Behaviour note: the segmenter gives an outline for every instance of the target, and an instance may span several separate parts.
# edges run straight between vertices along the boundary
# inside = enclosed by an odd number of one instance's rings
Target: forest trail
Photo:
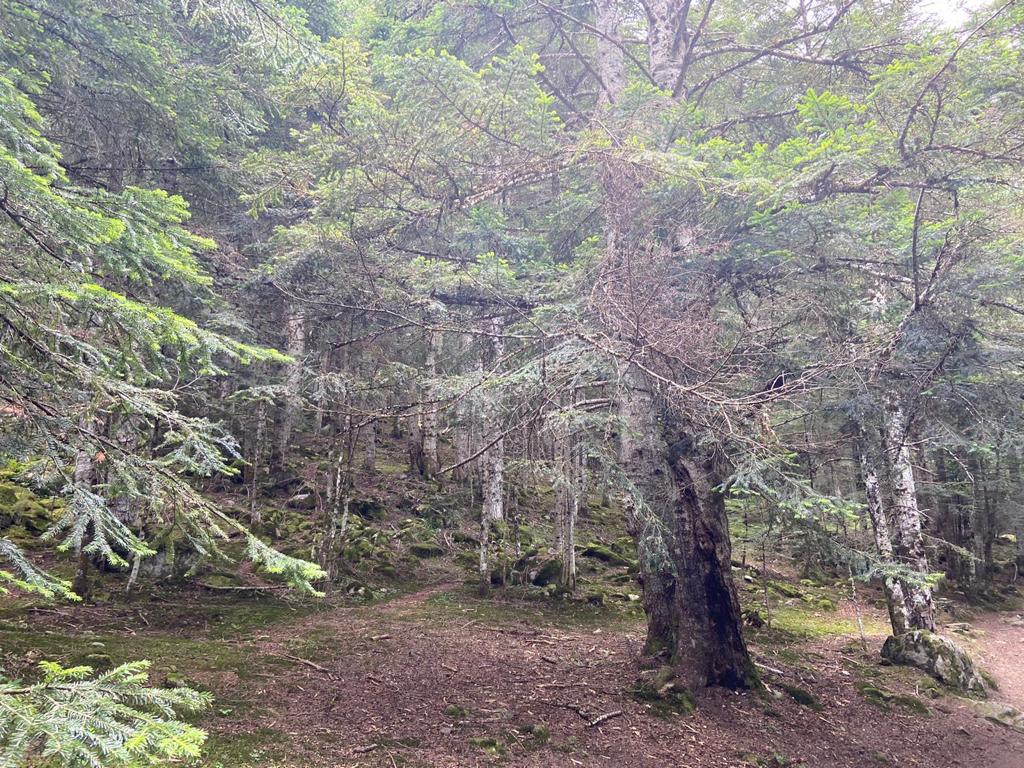
[[[232,678],[222,698],[260,704],[242,717],[220,717],[208,723],[216,743],[244,744],[268,734],[279,744],[287,743],[288,762],[268,764],[312,768],[403,765],[442,768],[504,764],[540,768],[553,765],[718,768],[765,765],[849,768],[866,766],[1021,768],[1024,737],[980,718],[970,703],[949,696],[924,700],[928,715],[872,703],[861,693],[865,684],[910,697],[921,694],[921,678],[910,670],[880,666],[877,653],[883,637],[869,633],[867,654],[850,631],[836,631],[816,639],[780,634],[756,636],[751,649],[766,669],[769,697],[712,690],[703,695],[694,714],[657,716],[646,703],[628,694],[640,671],[636,662],[644,631],[638,616],[584,606],[510,598],[499,592],[484,601],[463,586],[444,581],[375,604],[339,604],[269,627],[251,643],[253,652],[289,665],[287,674]],[[984,651],[1004,663],[991,669],[1004,685],[1002,700],[1021,695],[1010,649],[1021,640],[1021,630],[992,615],[978,617]],[[248,761],[223,764],[241,768],[276,754],[271,745]],[[793,691],[809,693],[815,705],[799,704]]]
[[[170,684],[177,670],[190,669],[188,679],[215,694],[215,708],[201,723],[211,734],[204,768],[391,768],[396,765],[426,768],[589,766],[724,768],[779,766],[813,768],[1023,768],[1024,735],[983,719],[975,703],[946,694],[928,698],[929,681],[913,670],[881,665],[879,655],[885,626],[877,595],[864,591],[857,605],[841,600],[836,610],[822,610],[800,599],[780,600],[773,610],[773,628],[749,631],[751,649],[765,676],[767,695],[710,690],[701,695],[694,713],[658,715],[649,703],[632,697],[645,625],[635,604],[590,605],[584,602],[531,597],[514,589],[496,590],[485,600],[446,573],[435,573],[407,591],[373,603],[339,596],[318,603],[203,591],[142,596],[130,605],[72,606],[27,614],[23,622],[0,629],[0,647],[20,664],[33,665],[42,643],[50,643],[48,654],[70,664],[98,651],[115,659],[151,658],[156,683]],[[1014,625],[1015,615],[990,613],[973,617],[974,638],[964,640],[1002,686],[995,700],[1021,703],[1020,649],[1024,646],[1024,627]],[[867,650],[861,646],[855,615],[865,621]],[[872,701],[871,689],[891,698]]]
[[[1024,613],[989,613],[978,617],[971,625],[980,634],[975,643],[979,650],[978,659],[983,669],[993,676],[999,686],[994,698],[1011,704],[1024,711]]]

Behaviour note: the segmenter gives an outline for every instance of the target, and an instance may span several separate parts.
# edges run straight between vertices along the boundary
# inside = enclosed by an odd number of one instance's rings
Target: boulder
[[[983,697],[987,696],[988,684],[967,653],[952,641],[926,630],[915,630],[896,636],[891,636],[884,642],[881,656],[895,664],[915,667],[929,674],[948,687],[963,692]]]
[[[1005,703],[995,702],[982,702],[977,705],[977,712],[987,720],[996,724],[1024,733],[1024,713],[1013,706]]]

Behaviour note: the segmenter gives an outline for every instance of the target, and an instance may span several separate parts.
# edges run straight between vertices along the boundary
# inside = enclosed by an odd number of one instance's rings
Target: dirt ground
[[[28,619],[0,625],[0,645],[8,656],[31,660],[54,653],[49,641],[66,654],[98,649],[115,658],[127,650],[154,658],[154,678],[182,673],[216,693],[216,710],[202,722],[211,732],[209,768],[385,766],[625,766],[650,767],[811,766],[815,768],[862,768],[866,766],[1024,768],[1024,735],[980,718],[971,702],[948,695],[929,698],[927,681],[913,671],[879,665],[881,614],[866,603],[857,607],[868,631],[866,653],[847,619],[855,613],[848,602],[832,614],[807,614],[824,622],[822,631],[803,636],[782,630],[752,632],[752,648],[767,683],[768,694],[708,691],[693,714],[660,716],[626,693],[637,676],[643,622],[636,610],[574,606],[570,611],[546,601],[494,597],[484,602],[456,584],[445,583],[379,603],[290,607],[270,598],[187,593],[115,608],[76,608],[34,612]],[[972,621],[975,650],[1002,686],[996,698],[1024,706],[1024,626],[1015,625],[1013,615],[986,614]],[[870,703],[860,689],[866,685],[914,697],[928,709]],[[807,694],[799,704],[785,688]]]

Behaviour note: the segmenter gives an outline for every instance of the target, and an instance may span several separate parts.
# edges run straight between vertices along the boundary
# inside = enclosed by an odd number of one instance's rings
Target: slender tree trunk
[[[576,450],[572,433],[566,429],[563,434],[556,435],[554,443],[556,484],[556,552],[561,565],[559,582],[561,587],[570,592],[575,591],[577,574],[575,551],[575,530],[579,507],[579,485],[577,474]]]
[[[364,469],[371,473],[376,471],[377,441],[377,434],[378,428],[376,420],[372,420],[367,426],[364,450],[364,456],[363,465]]]
[[[479,572],[481,592],[486,592],[490,585],[490,567],[488,559],[490,532],[493,523],[501,520],[503,516],[505,449],[499,399],[501,391],[497,388],[489,388],[483,413],[484,421],[484,439],[490,446],[482,455],[482,501]],[[496,364],[504,354],[501,320],[494,319],[490,350],[491,361]],[[481,357],[481,373],[485,370],[484,361]]]
[[[288,459],[291,446],[292,433],[301,412],[301,389],[303,361],[305,354],[305,316],[302,307],[285,312],[286,351],[291,360],[287,363],[285,371],[285,386],[284,405],[281,417],[277,449],[278,466],[285,467]]]
[[[921,515],[917,501],[915,480],[908,443],[909,423],[898,397],[890,395],[885,404],[883,437],[892,497],[892,512],[894,527],[894,552],[898,561],[919,574],[918,579],[906,580],[903,586],[907,602],[910,628],[934,631],[935,626],[932,590],[925,580],[929,570],[922,529]]]
[[[261,401],[256,404],[256,421],[252,446],[252,454],[250,460],[249,501],[250,525],[255,528],[261,525],[262,519],[259,501],[259,477],[262,470],[262,459],[264,451],[266,424],[266,404]]]
[[[426,374],[429,379],[429,383],[424,389],[427,401],[421,409],[421,432],[423,461],[422,462],[422,474],[426,477],[431,478],[437,475],[439,470],[438,445],[438,405],[434,402],[437,389],[435,382],[437,375],[437,357],[441,341],[441,332],[434,329],[428,329],[427,334]]]
[[[862,441],[858,452],[865,490],[868,514],[879,555],[883,565],[895,563],[893,546],[876,468],[873,460]],[[883,586],[889,616],[894,636],[908,632],[910,622],[906,599],[902,585],[899,580],[889,574],[883,578]]]
[[[88,543],[89,530],[87,531],[76,545],[75,551],[76,557],[76,568],[72,584],[72,591],[87,603],[91,596],[91,589],[89,581],[89,556],[83,549]],[[87,450],[80,450],[76,455],[73,477],[74,484],[88,490],[92,487],[94,467],[93,457]]]

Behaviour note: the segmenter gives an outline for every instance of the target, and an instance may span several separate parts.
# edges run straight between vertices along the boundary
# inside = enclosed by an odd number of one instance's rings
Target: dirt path
[[[475,766],[679,768],[745,768],[782,765],[807,768],[1024,768],[1024,735],[982,719],[973,704],[949,695],[927,699],[920,673],[880,664],[881,634],[869,635],[867,652],[860,645],[850,603],[814,615],[821,629],[815,638],[778,630],[750,633],[752,651],[765,672],[767,695],[711,690],[702,695],[694,714],[660,716],[628,694],[637,677],[644,622],[637,611],[495,593],[486,601],[442,576],[434,583],[379,604],[340,602],[299,606],[258,597],[230,598],[201,593],[167,596],[125,607],[69,607],[58,613],[33,613],[16,633],[0,631],[0,646],[16,639],[26,667],[39,657],[26,652],[48,637],[58,658],[62,649],[90,653],[98,640],[118,660],[147,655],[158,671],[181,669],[215,694],[218,710],[202,722],[211,733],[210,766],[301,768],[471,768]],[[999,697],[1024,709],[1024,628],[1007,622],[1006,615],[986,615],[975,621],[974,651],[1003,686]],[[929,708],[927,715],[902,707],[871,704],[864,686],[914,697]],[[869,626],[879,628],[884,617],[868,594],[859,607]],[[801,691],[810,695],[813,706],[796,701]]]
[[[1024,737],[982,720],[970,707],[951,697],[929,703],[929,717],[896,708],[882,709],[868,702],[857,687],[867,682],[912,696],[918,689],[906,672],[878,665],[878,637],[867,654],[851,649],[851,637],[810,644],[797,641],[753,647],[758,657],[779,673],[768,677],[771,696],[713,690],[702,696],[695,714],[659,717],[626,693],[640,672],[635,663],[643,632],[640,621],[596,624],[558,618],[561,608],[520,602],[482,601],[450,584],[438,584],[375,606],[331,608],[278,627],[255,645],[261,653],[294,655],[315,663],[319,669],[301,664],[261,682],[241,681],[230,697],[264,704],[242,720],[213,723],[216,730],[264,728],[287,736],[289,765],[344,767],[405,765],[438,768],[501,764],[537,768],[555,765],[714,768],[783,764],[811,768],[857,768],[892,765],[910,768],[1024,768]],[[994,670],[1012,690],[1013,642],[1020,642],[1019,630],[1004,624],[986,634],[992,656],[1006,663]],[[787,686],[809,691],[819,707],[802,706],[784,692]],[[615,715],[594,725],[601,715]]]
[[[1024,711],[1024,613],[1011,614],[996,613],[985,615],[973,622],[972,627],[980,633],[975,642],[980,651],[978,655],[982,668],[994,677],[1000,688],[993,697],[1011,704]],[[1024,767],[1024,756],[1020,762]]]

